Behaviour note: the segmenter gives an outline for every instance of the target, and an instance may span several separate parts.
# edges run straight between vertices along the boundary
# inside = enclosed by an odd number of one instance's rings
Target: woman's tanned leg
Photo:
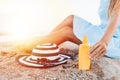
[[[49,34],[45,36],[41,37],[34,38],[27,41],[28,42],[24,44],[24,49],[26,46],[27,50],[29,47],[29,50],[36,46],[37,45],[43,44],[46,43],[56,43],[58,45],[66,41],[70,41],[76,43],[77,44],[81,44],[81,41],[74,35],[73,30],[73,16],[72,15],[68,17],[60,24]]]
[[[73,30],[71,27],[67,26],[66,26],[62,28],[54,32],[53,32],[46,36],[42,39],[40,39],[39,43],[38,41],[39,44],[48,43],[56,43],[58,45],[66,41],[70,41],[76,43],[76,44],[80,44],[82,42],[74,35]]]

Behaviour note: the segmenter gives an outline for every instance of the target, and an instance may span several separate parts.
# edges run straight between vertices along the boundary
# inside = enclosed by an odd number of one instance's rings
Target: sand
[[[86,71],[78,70],[78,54],[77,56],[78,50],[78,45],[74,44],[70,42],[66,42],[62,44],[58,47],[61,49],[61,52],[71,54],[69,55],[73,56],[73,60],[71,59],[65,64],[60,65],[55,67],[40,69],[42,68],[32,68],[21,65],[16,61],[17,56],[21,55],[30,54],[23,51],[18,51],[17,48],[13,47],[12,44],[4,44],[0,43],[1,44],[0,47],[0,80],[120,80],[120,60],[118,59],[113,59],[105,57],[99,60],[92,60],[91,67],[92,68],[88,71]]]

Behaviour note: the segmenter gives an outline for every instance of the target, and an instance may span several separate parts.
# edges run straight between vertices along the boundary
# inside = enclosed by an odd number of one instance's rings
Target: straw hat
[[[71,57],[60,53],[59,49],[57,45],[52,43],[47,43],[49,44],[37,45],[34,49],[33,47],[32,54],[33,55],[23,55],[18,57],[17,60],[20,64],[31,67],[39,67],[37,68],[42,67],[40,68],[44,67],[42,68],[46,67],[50,67],[59,65],[64,63],[68,61],[68,59],[72,58]]]

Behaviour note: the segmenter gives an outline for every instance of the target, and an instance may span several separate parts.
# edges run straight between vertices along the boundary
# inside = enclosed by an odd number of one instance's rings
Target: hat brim
[[[22,65],[29,67],[38,68],[45,68],[52,67],[62,64],[66,63],[68,60],[69,59],[72,57],[62,54],[60,54],[59,59],[58,58],[57,62],[55,62],[49,63],[49,62],[45,64],[41,64],[39,61],[39,63],[35,62],[30,59],[30,55],[23,55],[19,56],[16,58],[18,62]]]

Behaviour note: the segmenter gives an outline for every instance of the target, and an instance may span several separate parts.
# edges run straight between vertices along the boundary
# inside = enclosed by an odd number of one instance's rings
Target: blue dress
[[[101,24],[99,25],[94,25],[91,23],[77,16],[74,16],[73,25],[73,31],[77,38],[81,40],[83,40],[83,36],[86,35],[88,36],[88,39],[91,46],[93,45],[100,40],[103,36],[107,27],[108,23],[107,11],[109,6],[110,0],[101,0],[99,11],[99,15],[101,20]],[[107,48],[107,52],[106,56],[113,58],[119,58],[120,60],[120,27],[119,25],[117,30],[113,36]]]

